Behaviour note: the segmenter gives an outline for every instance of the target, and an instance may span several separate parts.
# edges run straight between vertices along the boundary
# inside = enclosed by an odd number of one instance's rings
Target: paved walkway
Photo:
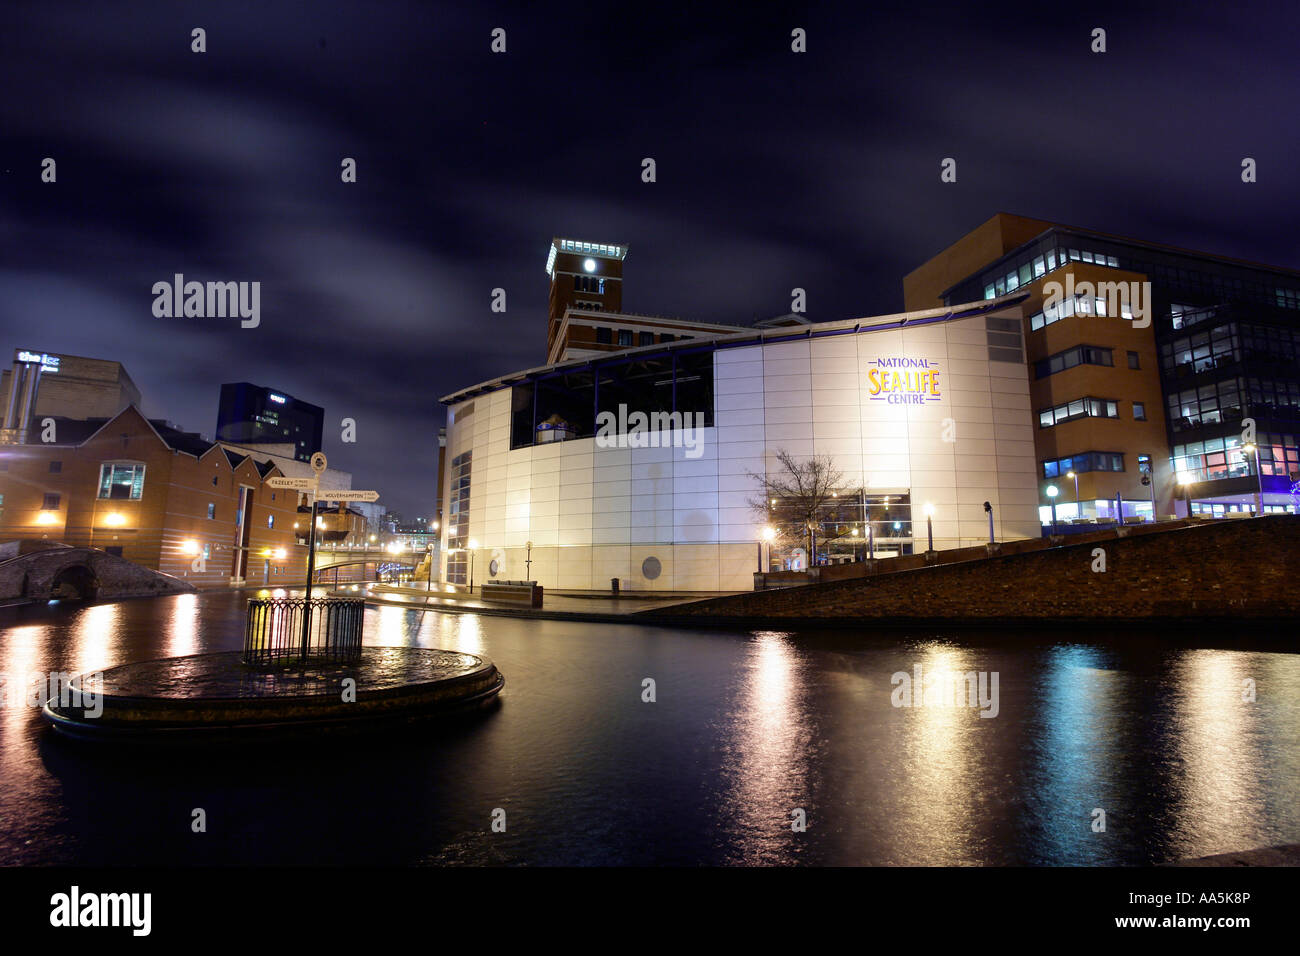
[[[622,595],[616,598],[611,595],[583,595],[545,592],[543,609],[535,609],[482,600],[476,595],[466,595],[453,598],[420,592],[415,588],[390,591],[365,593],[365,600],[370,603],[449,613],[472,613],[540,619],[598,621],[629,621],[630,616],[640,611],[667,607],[687,601],[719,596],[723,594]],[[357,598],[362,592],[355,592],[346,587],[330,592],[331,596]]]

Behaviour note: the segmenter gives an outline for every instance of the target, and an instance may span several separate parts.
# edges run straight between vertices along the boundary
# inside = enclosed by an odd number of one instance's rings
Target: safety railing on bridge
[[[243,657],[244,663],[260,666],[275,666],[319,660],[338,662],[354,661],[360,658],[364,615],[364,600],[328,599],[257,599],[248,601]]]

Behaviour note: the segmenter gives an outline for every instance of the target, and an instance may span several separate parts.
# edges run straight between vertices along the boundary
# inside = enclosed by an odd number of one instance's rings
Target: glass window
[[[1106,264],[1113,268],[1118,268],[1119,266],[1117,258],[1112,256],[1108,256]]]
[[[106,464],[101,466],[101,470],[98,497],[102,499],[141,499],[145,468],[144,464]],[[218,480],[214,476],[213,485]]]
[[[1083,262],[1088,263],[1093,263],[1093,254],[1089,251],[1084,250],[1081,255]]]
[[[210,521],[215,519],[215,503],[209,502],[207,505],[207,517]]]
[[[1145,421],[1146,419],[1145,408],[1144,403],[1138,402],[1133,402],[1133,414],[1134,420],[1141,421]]]
[[[268,529],[274,529],[275,523],[275,515],[268,515],[267,520],[267,525]]]
[[[1140,367],[1139,353],[1135,351],[1127,351],[1128,367],[1131,369],[1139,369]]]
[[[62,464],[61,460],[53,460],[49,462],[49,473],[61,473],[62,468]]]
[[[1028,283],[1032,280],[1031,265],[1027,263],[1020,266],[1018,272],[1019,284],[1023,285]]]
[[[633,334],[631,330],[619,330],[618,335],[618,344],[621,346],[629,346],[633,345]]]
[[[611,329],[603,327],[598,327],[596,330],[596,341],[600,344],[612,344],[612,334]]]
[[[60,506],[61,495],[56,493],[46,493],[43,497],[43,504],[41,510],[48,511],[58,510]]]
[[[1038,256],[1033,261],[1033,274],[1035,278],[1046,273],[1046,266],[1044,256]]]
[[[639,344],[643,346],[654,344],[654,333],[642,331],[638,333],[638,338]]]
[[[991,299],[996,297],[995,285],[991,284],[988,284],[984,290],[984,299]]]

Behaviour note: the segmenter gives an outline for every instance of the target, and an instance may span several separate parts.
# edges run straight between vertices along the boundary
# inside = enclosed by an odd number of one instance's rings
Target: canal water
[[[0,611],[0,671],[11,684],[0,718],[0,864],[824,864],[838,865],[1147,864],[1300,840],[1300,655],[1239,643],[1245,634],[1190,628],[1176,634],[1003,630],[732,632],[553,622],[380,608],[367,611],[367,644],[438,647],[489,656],[508,678],[499,706],[469,720],[392,739],[208,751],[133,752],[54,739],[35,710],[14,699],[13,682],[35,673],[87,671],[130,661],[240,648],[244,594],[214,593],[75,607],[65,605]],[[969,707],[901,695],[919,665],[922,674],[983,673],[987,700]],[[496,809],[504,810],[505,832],[492,832]],[[206,832],[193,832],[196,809],[206,816]]]

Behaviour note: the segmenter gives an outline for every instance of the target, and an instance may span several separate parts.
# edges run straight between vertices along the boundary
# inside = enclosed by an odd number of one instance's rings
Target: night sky
[[[627,245],[625,309],[738,323],[789,312],[791,287],[805,287],[814,321],[900,311],[903,275],[999,210],[1295,268],[1299,177],[1296,4],[1179,5],[1133,12],[1130,4],[1035,3],[1016,10],[983,4],[879,11],[868,5],[739,4],[713,13],[700,4],[191,3],[170,3],[6,5],[0,46],[0,355],[18,346],[122,361],[144,394],[146,413],[212,436],[220,383],[248,379],[324,406],[329,460],[406,516],[432,512],[441,394],[545,361],[546,253],[552,235]],[[199,281],[261,281],[261,327],[243,330],[237,319],[154,317],[152,286],[180,272]],[[357,444],[340,442],[340,418],[357,419]],[[940,183],[942,158],[957,158],[958,183]],[[1258,183],[1240,182],[1244,156],[1258,160]],[[1092,28],[1106,28],[1108,53],[1090,52]],[[342,158],[357,159],[358,183],[341,183]],[[807,30],[808,53],[790,52],[793,28]],[[192,28],[207,30],[207,53],[191,53]],[[490,52],[492,28],[506,29],[507,53]],[[41,160],[56,158],[57,183],[41,183]],[[489,310],[494,287],[507,289],[508,312]],[[641,182],[642,158],[657,160],[658,182]]]

